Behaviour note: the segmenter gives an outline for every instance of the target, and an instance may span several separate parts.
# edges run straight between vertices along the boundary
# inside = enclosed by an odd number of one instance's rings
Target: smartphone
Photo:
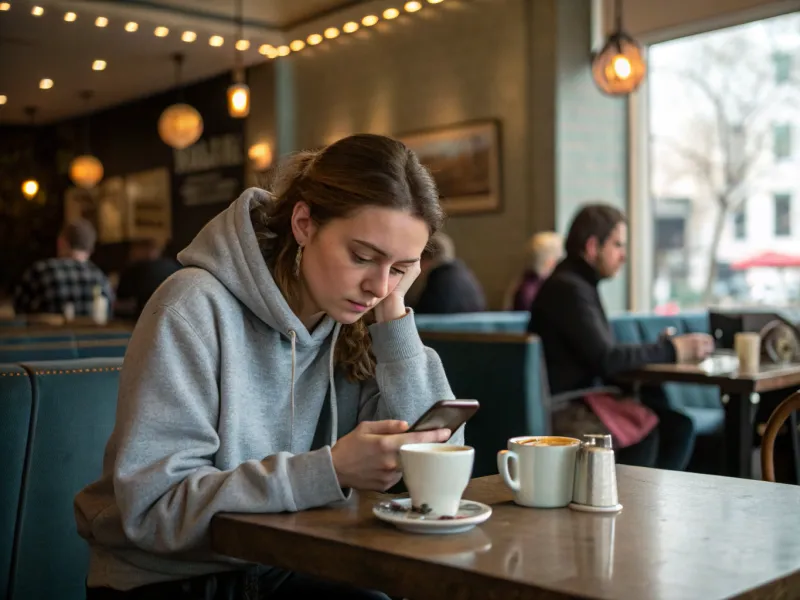
[[[413,424],[409,430],[411,432],[427,431],[446,428],[453,433],[462,425],[473,416],[480,406],[478,400],[468,399],[456,399],[452,400],[440,400],[432,406]]]

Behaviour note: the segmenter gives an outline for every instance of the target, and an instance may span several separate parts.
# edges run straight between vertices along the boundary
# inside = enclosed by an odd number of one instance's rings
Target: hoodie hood
[[[286,337],[291,337],[294,332],[298,346],[319,346],[332,332],[337,323],[326,315],[311,334],[289,306],[274,280],[261,252],[251,220],[251,211],[260,204],[271,201],[271,197],[266,191],[256,188],[249,188],[225,210],[208,222],[189,245],[178,256],[179,263],[187,267],[199,267],[211,273],[235,296],[262,321]]]

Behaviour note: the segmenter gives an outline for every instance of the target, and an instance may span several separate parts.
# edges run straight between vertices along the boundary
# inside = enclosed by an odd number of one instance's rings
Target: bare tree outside
[[[695,235],[686,234],[686,256],[696,264],[698,251],[706,264],[695,267],[695,279],[705,280],[699,287],[703,306],[720,299],[715,295],[721,242],[733,215],[742,210],[746,202],[756,203],[749,209],[756,211],[767,196],[788,186],[800,193],[800,172],[794,169],[793,180],[770,188],[777,183],[775,170],[782,168],[781,161],[791,160],[792,128],[800,125],[800,14],[795,13],[746,25],[656,45],[650,50],[651,96],[651,179],[654,201],[667,197],[688,197],[695,220]],[[763,248],[757,243],[752,245],[753,251]]]

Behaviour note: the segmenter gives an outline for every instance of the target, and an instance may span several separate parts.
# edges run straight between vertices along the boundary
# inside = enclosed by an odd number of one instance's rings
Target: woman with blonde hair
[[[555,232],[547,231],[535,234],[530,238],[527,248],[527,265],[520,279],[518,279],[507,303],[508,309],[516,311],[529,311],[536,295],[541,285],[547,278],[561,259],[564,252],[563,237]]]
[[[397,140],[375,135],[354,135],[316,152],[297,153],[280,168],[268,190],[250,189],[208,224],[178,257],[184,268],[169,278],[148,301],[131,338],[121,375],[116,426],[107,447],[102,477],[79,494],[75,500],[78,529],[92,547],[86,597],[90,600],[134,599],[215,600],[310,597],[341,598],[379,598],[382,594],[321,581],[272,567],[253,566],[212,553],[208,526],[217,512],[252,513],[298,511],[345,501],[353,489],[385,491],[401,479],[397,452],[403,443],[463,441],[463,431],[406,432],[411,423],[438,399],[454,398],[437,354],[423,345],[403,296],[420,271],[420,254],[444,220],[434,180],[412,152]]]

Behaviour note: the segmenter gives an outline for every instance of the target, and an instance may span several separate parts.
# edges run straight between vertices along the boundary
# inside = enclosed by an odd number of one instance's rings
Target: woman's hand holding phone
[[[363,421],[351,432],[339,439],[331,451],[335,471],[341,487],[363,490],[385,491],[400,481],[402,474],[400,470],[399,450],[402,445],[414,443],[438,443],[447,441],[451,435],[451,430],[441,429],[408,433],[409,425],[405,421],[391,420],[383,421]]]

